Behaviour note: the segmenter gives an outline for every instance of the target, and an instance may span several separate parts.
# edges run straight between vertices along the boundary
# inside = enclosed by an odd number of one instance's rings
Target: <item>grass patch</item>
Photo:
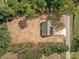
[[[79,30],[78,32],[79,28],[79,6],[77,6],[77,11],[75,13],[74,25],[74,37],[78,36],[79,34]]]
[[[5,6],[4,1],[5,0],[0,0],[0,8]]]
[[[65,59],[66,58],[66,54],[65,53],[61,53],[61,55],[60,53],[61,59]]]
[[[77,52],[72,52],[71,55],[71,59],[79,59],[79,51]]]

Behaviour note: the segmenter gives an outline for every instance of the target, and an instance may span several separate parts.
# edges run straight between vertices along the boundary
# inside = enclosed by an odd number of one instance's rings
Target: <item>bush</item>
[[[9,15],[7,11],[7,8],[5,7],[1,8],[0,9],[0,14],[1,18],[0,16],[0,22],[2,22],[6,21],[6,19]]]
[[[78,36],[72,40],[71,45],[71,52],[75,52],[79,51],[79,36]]]
[[[7,10],[8,15],[9,13],[9,18],[11,16],[15,16],[16,15],[16,11],[13,9],[8,7]]]
[[[26,10],[26,18],[31,19],[35,16],[35,10],[29,8],[27,9]]]
[[[41,50],[40,52],[40,48],[36,47],[33,49],[34,48],[30,49],[29,48],[26,52],[25,50],[24,57],[25,55],[24,59],[40,59],[42,55]]]
[[[16,53],[18,53],[22,51],[26,51],[27,49],[31,49],[32,48],[34,44],[30,43],[26,44],[17,44],[19,45],[15,44],[10,46],[9,51]]]
[[[27,26],[27,20],[25,18],[23,21],[22,19],[19,23],[19,27],[22,29],[26,28]]]
[[[41,44],[43,43],[36,45],[35,45],[31,43],[32,44],[26,44],[16,45],[12,45],[14,46],[10,47],[10,50],[14,52],[15,53],[22,54],[23,58],[26,59],[39,59],[43,56],[42,55],[48,56],[54,53],[63,53],[67,51],[68,51],[68,47],[63,43],[47,43]]]
[[[7,3],[9,7],[12,7],[17,4],[17,0],[7,0]]]
[[[47,56],[48,55],[50,55],[54,53],[63,53],[67,51],[68,51],[68,46],[63,43],[47,43],[45,44],[41,47],[40,47],[42,50],[43,54]]]
[[[1,56],[7,52],[9,47],[10,47],[10,38],[9,33],[5,24],[1,24],[3,25],[0,25],[0,56]]]
[[[67,51],[68,51],[68,46],[63,43],[46,43],[42,44],[43,43],[39,44],[33,47],[34,48],[29,51],[30,55],[29,56],[26,51],[26,55],[27,54],[26,58],[29,57],[37,59],[41,59],[40,58],[42,55],[49,56],[54,53],[59,53],[57,54],[62,53],[63,53]]]
[[[8,7],[2,7],[4,8],[0,8],[0,23],[2,23],[6,22],[9,17],[15,16],[15,12],[16,14],[15,10],[12,9]]]

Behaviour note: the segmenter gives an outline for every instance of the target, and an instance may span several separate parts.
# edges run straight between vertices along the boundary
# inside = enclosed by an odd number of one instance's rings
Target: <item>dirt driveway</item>
[[[27,27],[23,29],[20,28],[18,24],[19,22],[20,21],[24,19],[26,17],[19,17],[16,19],[15,19],[12,21],[8,23],[7,24],[9,30],[12,38],[11,40],[13,44],[27,43],[30,42],[36,43],[41,42],[63,42],[64,36],[59,35],[61,36],[53,36],[42,38],[40,35],[40,23],[44,21],[45,21],[45,20],[47,16],[45,15],[43,15],[41,16],[31,20],[28,20],[27,25],[28,23],[28,27]]]

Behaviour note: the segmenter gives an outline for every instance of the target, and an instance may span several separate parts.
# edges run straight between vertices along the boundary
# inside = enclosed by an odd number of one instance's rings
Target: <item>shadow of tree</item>
[[[24,19],[20,21],[19,22],[19,26],[22,30],[23,29],[27,27],[27,21],[28,20]]]

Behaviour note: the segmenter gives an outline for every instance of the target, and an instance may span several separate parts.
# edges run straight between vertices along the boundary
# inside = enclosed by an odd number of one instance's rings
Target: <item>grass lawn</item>
[[[75,14],[74,25],[74,37],[79,35],[79,7],[78,5],[77,10]]]
[[[0,8],[5,6],[4,1],[5,0],[0,0]]]
[[[71,59],[79,59],[79,52],[72,52],[71,55]]]
[[[79,36],[79,4],[77,7],[77,11],[75,12],[74,25],[74,37]],[[77,52],[71,52],[71,59],[79,59],[79,51]],[[73,43],[73,45],[74,45],[74,44]]]

